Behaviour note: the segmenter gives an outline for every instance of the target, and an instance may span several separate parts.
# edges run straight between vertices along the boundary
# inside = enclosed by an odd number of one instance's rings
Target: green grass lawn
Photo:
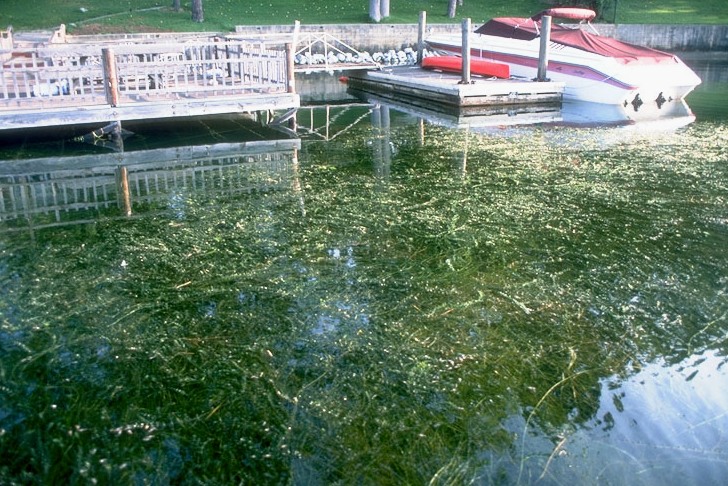
[[[231,31],[237,25],[291,24],[295,19],[307,24],[326,23],[368,23],[368,0],[203,0],[205,22],[200,24],[191,21],[189,0],[182,2],[184,9],[181,13],[171,10],[171,0],[34,0],[32,10],[24,0],[3,0],[0,16],[0,29],[10,24],[17,30],[52,29],[65,22],[71,32],[208,31]],[[728,2],[721,0],[618,0],[617,21],[621,23],[702,24],[718,24],[728,22]],[[496,16],[529,16],[549,5],[546,0],[464,0],[464,5],[458,8],[457,19],[470,17],[475,24]],[[391,0],[391,17],[384,21],[390,23],[416,23],[420,11],[427,11],[430,23],[453,22],[446,16],[447,0]],[[607,18],[614,16],[610,11]]]

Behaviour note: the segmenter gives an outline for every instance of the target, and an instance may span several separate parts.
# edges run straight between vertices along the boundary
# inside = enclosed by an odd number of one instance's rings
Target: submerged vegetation
[[[329,143],[307,142],[290,172],[250,174],[251,191],[234,193],[194,188],[138,210],[134,219],[4,233],[0,242],[0,364],[3,400],[0,406],[0,481],[4,484],[44,483],[327,484],[402,484],[529,483],[550,475],[558,460],[579,465],[557,481],[582,483],[611,460],[603,456],[595,463],[556,454],[567,436],[582,428],[597,427],[608,418],[597,416],[605,378],[626,377],[659,358],[674,364],[709,350],[726,357],[726,169],[728,134],[721,125],[694,127],[674,135],[630,139],[621,131],[611,145],[605,131],[550,128],[496,130],[487,135],[427,126],[423,141],[417,125],[402,124],[390,134],[360,129]],[[663,463],[649,478],[666,477],[676,465]]]

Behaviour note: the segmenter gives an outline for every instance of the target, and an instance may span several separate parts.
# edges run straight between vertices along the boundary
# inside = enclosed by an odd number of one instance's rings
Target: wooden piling
[[[551,16],[543,16],[541,22],[541,31],[539,57],[537,75],[537,81],[542,82],[547,81],[548,58],[552,18]]]
[[[426,28],[426,11],[421,11],[419,14],[418,30],[417,51],[417,63],[421,64],[424,57],[424,43]]]
[[[285,48],[286,57],[287,85],[287,89],[288,93],[295,93],[295,61],[294,57],[295,51],[295,46],[291,43],[286,43]]]
[[[121,208],[126,216],[131,216],[132,212],[131,196],[128,177],[129,177],[127,166],[119,166],[117,172],[117,176],[119,191],[119,204]]]
[[[112,48],[102,48],[102,59],[105,91],[107,103],[113,107],[119,106],[119,91],[117,70],[114,52]]]
[[[298,19],[294,21],[293,36],[293,45],[294,49],[297,49],[299,40],[301,27],[301,23]]]
[[[462,20],[462,78],[460,82],[462,84],[471,84],[471,58],[470,39],[471,19],[467,18]]]

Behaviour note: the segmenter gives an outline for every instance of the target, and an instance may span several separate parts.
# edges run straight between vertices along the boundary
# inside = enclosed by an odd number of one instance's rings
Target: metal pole
[[[462,20],[462,78],[460,84],[471,84],[471,58],[470,39],[471,19],[467,18]]]
[[[541,23],[541,32],[540,43],[539,58],[537,76],[537,81],[542,82],[548,80],[547,76],[548,62],[548,52],[550,41],[550,37],[552,17],[550,16],[543,16]]]

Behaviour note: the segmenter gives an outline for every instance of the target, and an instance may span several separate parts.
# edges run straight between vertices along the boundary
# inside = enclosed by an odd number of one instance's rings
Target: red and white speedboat
[[[631,105],[637,110],[643,103],[655,103],[659,106],[669,101],[682,99],[701,82],[700,78],[675,55],[649,48],[626,43],[582,30],[579,24],[564,25],[553,23],[551,30],[547,75],[550,80],[565,83],[564,99],[597,103]],[[541,19],[545,14],[557,18],[587,21],[586,27],[594,29],[588,22],[596,16],[592,10],[572,8],[551,8],[529,18],[494,18],[477,29],[470,39],[471,57],[510,65],[511,76],[534,79],[538,71],[541,26]],[[461,54],[462,34],[433,36],[426,40],[431,50],[444,54]]]

